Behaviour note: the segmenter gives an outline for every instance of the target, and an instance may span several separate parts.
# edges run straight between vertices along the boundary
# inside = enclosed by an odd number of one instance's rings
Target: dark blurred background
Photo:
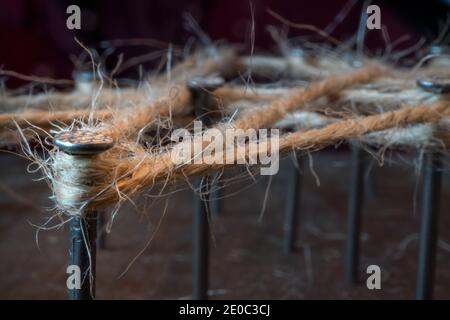
[[[345,40],[356,34],[364,1],[352,0],[255,0],[251,1],[233,0],[133,0],[128,1],[110,0],[85,1],[47,0],[0,0],[0,64],[3,69],[16,71],[24,74],[60,78],[69,78],[74,65],[73,58],[82,52],[81,46],[74,41],[75,36],[84,44],[102,51],[101,44],[108,40],[137,38],[158,40],[151,46],[136,46],[128,45],[117,47],[108,59],[111,64],[115,63],[118,54],[124,53],[124,61],[149,52],[167,48],[169,43],[180,46],[196,43],[206,45],[205,40],[200,37],[198,30],[203,30],[205,34],[214,41],[223,40],[227,42],[250,46],[250,36],[251,6],[253,12],[255,27],[255,50],[274,51],[275,45],[266,27],[272,25],[282,28],[282,23],[266,12],[269,8],[293,23],[310,24],[327,31],[334,37],[340,40]],[[381,7],[382,24],[386,26],[388,41],[393,42],[404,37],[397,49],[411,47],[423,38],[430,42],[436,39],[447,18],[447,1],[434,0],[422,1],[371,1]],[[81,9],[81,30],[67,30],[66,25],[67,14],[65,9],[72,4],[78,4]],[[379,30],[368,32],[365,44],[372,51],[386,47],[386,36]],[[309,31],[290,28],[287,35],[293,38],[304,35],[312,35]],[[349,9],[342,21],[333,28],[337,14],[347,8]],[[10,78],[7,83],[7,87],[15,87],[24,83]],[[127,70],[129,75],[138,69],[138,64]],[[158,59],[148,59],[143,60],[150,64]]]

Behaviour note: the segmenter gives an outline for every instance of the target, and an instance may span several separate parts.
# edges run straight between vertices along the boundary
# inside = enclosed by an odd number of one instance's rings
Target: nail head
[[[206,77],[196,76],[189,80],[187,85],[190,90],[201,90],[201,89],[209,91],[213,91],[223,85],[225,81],[222,77],[218,77],[214,76]]]
[[[81,82],[93,81],[94,77],[92,72],[91,71],[81,70],[74,70],[72,74],[72,78],[76,81],[83,81]]]
[[[433,75],[435,76],[430,76],[422,78],[417,79],[417,85],[423,89],[431,92],[441,94],[450,92],[450,77],[448,76],[440,75]]]
[[[445,54],[449,54],[450,52],[450,47],[448,46],[437,45],[433,45],[429,50],[429,53],[432,54],[436,55]]]
[[[89,130],[79,129],[77,130],[64,132],[55,134],[53,140],[55,145],[62,151],[68,154],[75,155],[93,155],[98,154],[107,150],[111,148],[114,144],[113,138],[109,136],[102,133]]]

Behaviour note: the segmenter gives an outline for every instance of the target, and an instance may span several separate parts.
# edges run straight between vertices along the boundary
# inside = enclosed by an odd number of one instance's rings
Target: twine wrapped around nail
[[[108,157],[108,153],[92,156],[76,156],[67,154],[63,152],[57,152],[53,160],[53,171],[52,187],[54,191],[56,201],[60,209],[71,215],[80,215],[95,204],[95,200],[98,195],[96,190],[101,190],[104,186],[113,181],[115,168],[107,161],[102,161],[102,157]]]

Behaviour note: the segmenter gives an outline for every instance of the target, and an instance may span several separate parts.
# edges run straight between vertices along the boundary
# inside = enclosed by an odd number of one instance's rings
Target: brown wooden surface
[[[262,177],[258,184],[226,200],[223,214],[213,220],[212,230],[216,243],[211,245],[211,290],[214,299],[251,298],[296,299],[313,298],[373,299],[414,298],[416,264],[416,241],[412,241],[400,257],[393,259],[402,240],[418,231],[419,212],[414,213],[413,199],[416,180],[412,167],[404,166],[405,160],[395,159],[395,166],[373,167],[375,198],[368,197],[362,246],[363,255],[361,260],[364,265],[379,264],[382,270],[382,290],[369,292],[363,284],[349,291],[344,285],[343,272],[343,257],[347,184],[349,180],[349,156],[346,150],[328,150],[314,155],[314,168],[320,178],[321,187],[317,187],[308,166],[304,176],[298,249],[292,256],[283,256],[281,252],[281,235],[283,203],[288,172],[282,170],[273,179],[267,210],[260,224],[258,220],[268,179]],[[160,217],[164,203],[146,209],[147,215],[141,217],[130,205],[122,208],[107,240],[107,249],[98,253],[98,270],[97,297],[116,299],[176,299],[189,296],[191,289],[191,191],[184,191],[171,196],[167,213],[160,229],[152,244],[120,280],[118,276],[139,251],[144,247]],[[7,299],[29,298],[34,299],[66,299],[65,274],[67,254],[67,228],[40,232],[39,250],[35,241],[35,229],[28,223],[43,224],[48,214],[38,208],[48,204],[49,189],[45,183],[31,181],[32,175],[26,173],[26,161],[0,152],[0,298]],[[450,299],[450,252],[439,247],[438,251],[435,298]],[[448,171],[444,176],[440,228],[440,239],[450,244],[450,176]],[[235,192],[248,185],[249,181],[225,188],[227,193]],[[312,274],[308,270],[305,254],[311,252]],[[5,193],[5,185],[16,195]],[[320,230],[322,236],[314,235],[313,229]]]

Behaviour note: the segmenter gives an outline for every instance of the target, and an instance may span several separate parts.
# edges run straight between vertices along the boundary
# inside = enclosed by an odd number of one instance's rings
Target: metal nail
[[[433,76],[428,76],[417,79],[417,85],[423,89],[427,91],[439,94],[442,94],[450,92],[450,76],[439,75],[435,75]]]
[[[416,283],[416,299],[422,300],[432,298],[434,283],[434,278],[436,258],[436,253],[438,234],[438,220],[441,192],[442,174],[441,170],[442,156],[439,152],[427,152],[424,156],[422,164],[422,172],[423,176],[421,200],[421,215],[418,248],[418,265]]]
[[[69,238],[70,242],[69,251],[69,265],[75,265],[79,267],[81,272],[81,288],[77,289],[69,289],[69,299],[74,300],[89,300],[95,298],[96,260],[96,237],[99,211],[89,209],[79,215],[73,216],[69,223]],[[64,153],[74,156],[82,156],[91,157],[107,150],[113,146],[114,142],[113,138],[101,133],[84,129],[64,132],[55,134],[53,141],[56,146]]]
[[[211,110],[209,109],[211,96],[212,92],[220,87],[224,84],[224,79],[220,77],[200,77],[198,76],[193,78],[188,82],[187,86],[191,93],[194,104],[194,113],[197,118],[201,118],[204,123],[208,126],[212,123],[211,119],[208,115]]]
[[[432,45],[429,50],[429,54],[440,55],[445,54],[449,54],[450,52],[450,47],[448,46],[436,45]]]
[[[299,213],[300,201],[300,197],[301,177],[300,173],[302,162],[300,158],[298,158],[293,152],[291,161],[292,159],[289,169],[287,195],[285,213],[283,227],[283,254],[291,254],[295,246],[296,237],[297,233],[297,225]]]
[[[192,299],[201,300],[207,299],[208,283],[209,272],[208,268],[209,242],[208,217],[208,212],[210,212],[209,193],[211,180],[209,176],[196,179],[195,184],[201,195],[194,195],[194,206],[192,230],[193,234],[193,243],[192,272],[193,288]],[[210,126],[212,122],[209,112],[210,100],[210,93],[224,84],[224,79],[219,77],[194,77],[186,84],[191,93],[194,105],[194,113],[197,118],[201,118],[205,125]],[[215,207],[219,207],[216,202]],[[213,201],[219,201],[218,198]]]
[[[351,286],[356,283],[358,279],[359,254],[362,212],[364,197],[364,171],[366,159],[362,149],[357,146],[351,146],[351,160],[352,168],[350,186],[348,197],[347,220],[347,233],[345,259],[345,271],[346,283]]]
[[[75,90],[80,93],[87,94],[92,93],[92,92],[94,88],[94,75],[92,71],[80,70],[76,70],[72,73],[72,77],[75,81]]]

